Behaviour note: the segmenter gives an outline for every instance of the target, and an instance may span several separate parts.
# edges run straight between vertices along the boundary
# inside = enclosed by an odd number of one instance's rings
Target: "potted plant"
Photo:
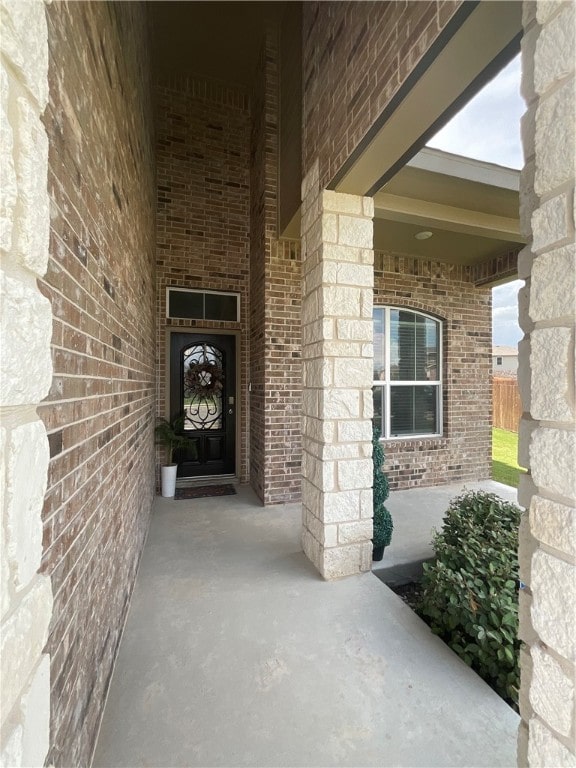
[[[161,466],[161,492],[163,497],[173,497],[175,494],[176,478],[178,465],[175,461],[175,451],[181,448],[188,448],[189,442],[187,438],[182,434],[183,422],[183,418],[180,417],[171,422],[163,418],[158,418],[155,429],[156,444],[164,445],[167,449],[168,457],[168,463]]]
[[[390,544],[393,528],[393,522],[390,513],[384,504],[389,495],[389,486],[387,477],[382,471],[385,456],[380,440],[380,430],[374,426],[373,433],[373,557],[374,562],[382,560],[385,547]]]

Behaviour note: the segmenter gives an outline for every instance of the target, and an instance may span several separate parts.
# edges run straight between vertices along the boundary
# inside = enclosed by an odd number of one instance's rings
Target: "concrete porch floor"
[[[297,504],[262,508],[248,488],[240,487],[238,495],[187,501],[157,500],[106,707],[94,761],[96,767],[247,766],[514,766],[518,717],[496,694],[455,656],[401,600],[372,574],[325,583],[304,557],[299,544],[300,508]]]

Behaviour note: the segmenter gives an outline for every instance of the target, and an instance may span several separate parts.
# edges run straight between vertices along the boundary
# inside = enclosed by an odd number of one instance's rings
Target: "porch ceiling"
[[[251,85],[267,21],[279,22],[285,10],[286,2],[177,2],[157,0],[149,3],[152,27],[152,46],[155,71],[162,76],[175,73],[212,78],[247,87]]]
[[[499,255],[525,242],[519,231],[519,171],[425,147],[375,195],[374,249],[418,257],[429,260],[468,265],[477,264]],[[299,238],[300,218],[298,214],[283,235],[294,238]],[[414,235],[424,230],[431,231],[434,235],[426,240],[417,240]]]
[[[518,172],[433,150],[423,149],[375,194],[374,245],[376,249],[406,254],[422,258],[469,265],[481,262],[498,255],[523,242],[519,234],[518,213]],[[287,2],[174,2],[168,0],[150,2],[154,68],[159,75],[184,74],[214,78],[250,88],[267,22],[280,22],[286,11]],[[510,28],[504,36],[506,40],[513,34],[516,14],[513,3],[502,3],[502,10]],[[298,212],[282,234],[286,238],[299,239],[300,219]],[[429,240],[416,240],[414,236],[423,229],[434,232]],[[477,23],[488,23],[481,14],[473,13],[471,19]],[[377,163],[379,170],[390,165],[387,156]],[[476,57],[481,60],[495,53],[491,50]],[[344,183],[339,189],[348,190]]]
[[[374,224],[374,246],[376,250],[408,255],[428,260],[470,266],[500,255],[513,248],[514,244],[506,241],[447,231],[435,227],[431,229],[428,225],[390,221],[382,218],[376,218]],[[415,239],[415,235],[424,230],[433,231],[433,237],[428,240],[420,241]]]
[[[410,254],[433,260],[470,265],[484,261],[524,242],[519,229],[519,171],[431,149],[423,149],[374,196],[375,208],[374,242],[377,249]],[[424,230],[432,232],[433,236],[426,240],[416,240],[414,235]]]

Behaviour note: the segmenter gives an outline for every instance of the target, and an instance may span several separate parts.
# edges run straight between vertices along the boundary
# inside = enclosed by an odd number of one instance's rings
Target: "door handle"
[[[233,410],[231,407],[228,411],[228,414],[231,415],[233,414]]]

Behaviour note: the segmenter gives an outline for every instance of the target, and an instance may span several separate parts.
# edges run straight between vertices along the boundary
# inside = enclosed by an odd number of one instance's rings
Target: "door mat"
[[[236,494],[236,490],[233,484],[223,484],[221,485],[208,485],[192,487],[178,488],[176,489],[174,499],[176,500],[223,496]]]

